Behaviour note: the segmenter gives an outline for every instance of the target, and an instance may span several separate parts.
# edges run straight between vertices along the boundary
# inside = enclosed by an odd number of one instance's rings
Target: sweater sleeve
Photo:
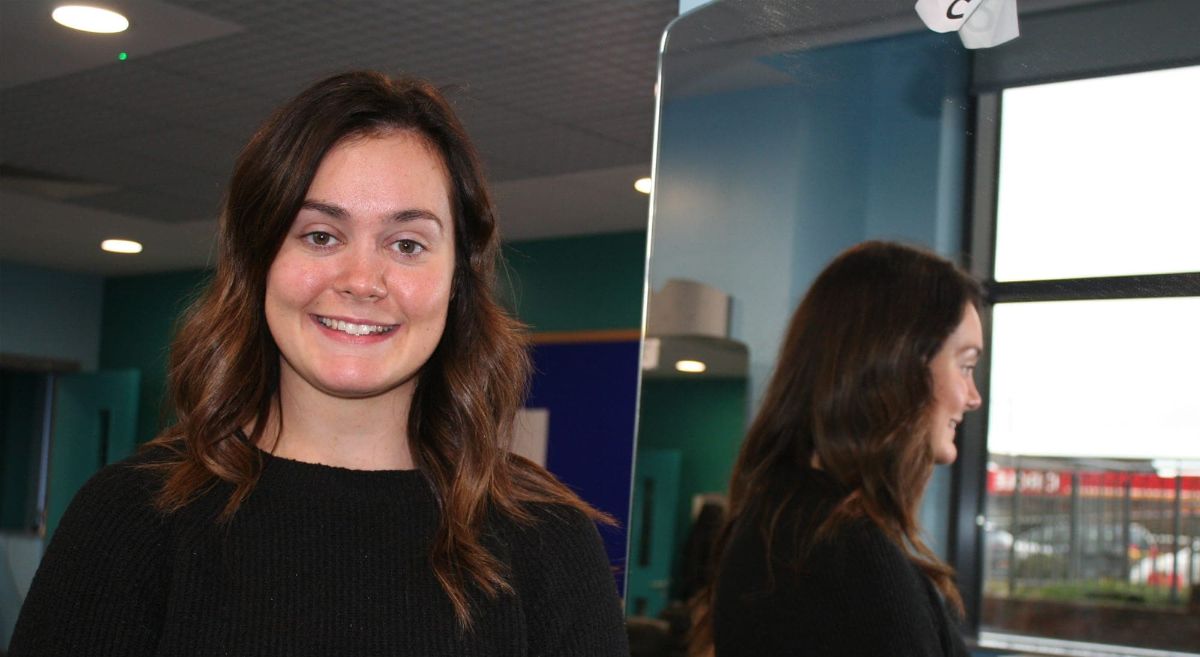
[[[628,642],[614,580],[602,542],[593,522],[577,510],[561,506],[547,506],[536,509],[539,520],[535,525],[519,530],[520,538],[513,546],[513,559],[516,581],[529,629],[529,655],[539,657],[594,657],[629,656]]]
[[[49,544],[21,610],[10,645],[11,657],[32,657],[44,655],[118,655],[132,657],[153,654],[157,645],[169,583],[167,534],[160,516],[151,506],[153,474],[123,463],[102,468],[73,498]]]

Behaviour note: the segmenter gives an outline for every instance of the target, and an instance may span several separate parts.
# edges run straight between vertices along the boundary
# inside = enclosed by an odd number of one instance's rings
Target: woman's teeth
[[[328,328],[347,333],[351,335],[360,336],[372,334],[380,334],[390,332],[395,326],[388,326],[357,324],[347,322],[323,317],[318,317],[318,321]]]

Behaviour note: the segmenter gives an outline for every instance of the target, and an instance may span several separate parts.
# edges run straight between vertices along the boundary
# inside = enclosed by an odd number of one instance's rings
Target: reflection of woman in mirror
[[[604,518],[542,468],[507,451],[512,423],[526,388],[530,366],[521,327],[494,302],[493,281],[499,246],[493,210],[474,149],[446,101],[427,82],[354,72],[317,83],[275,113],[240,154],[224,206],[215,279],[181,326],[170,356],[170,391],[178,421],[138,455],[100,472],[79,492],[51,542],[17,625],[12,654],[446,655],[457,654],[619,655],[628,651],[612,574],[592,520]]]
[[[952,570],[923,543],[917,515],[921,496],[936,464],[950,464],[956,457],[954,434],[965,413],[980,406],[972,374],[982,348],[979,285],[951,263],[926,252],[892,243],[871,242],[858,245],[839,256],[820,274],[792,318],[773,378],[731,476],[730,521],[721,539],[714,585],[701,594],[693,647],[698,655],[715,648],[715,655],[927,656],[967,654],[953,615],[962,612]]]

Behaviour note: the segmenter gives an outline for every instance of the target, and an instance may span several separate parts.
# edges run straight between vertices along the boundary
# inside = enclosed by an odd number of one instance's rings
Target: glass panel
[[[951,254],[959,246],[966,149],[968,55],[955,35],[937,35],[913,25],[911,5],[887,8],[840,2],[797,3],[736,0],[708,4],[672,24],[662,56],[658,156],[655,167],[647,329],[640,397],[634,508],[644,521],[632,525],[627,614],[687,621],[682,603],[699,588],[707,569],[705,541],[719,528],[720,509],[745,428],[775,366],[776,353],[790,315],[814,277],[833,256],[850,245],[873,237],[900,239]],[[924,520],[936,548],[944,553],[948,470],[940,469]],[[680,459],[676,481],[663,474],[662,462],[668,452]],[[703,373],[677,371],[685,359],[704,362]],[[672,524],[645,523],[647,517],[666,517]],[[656,550],[665,542],[674,542],[669,551]]]
[[[1195,373],[1200,370],[1200,343],[1194,337],[1200,322],[1200,297],[1000,304],[994,307],[988,440],[989,452],[983,624],[985,629],[1164,650],[1197,649],[1190,632],[1178,631],[1182,612],[1200,578],[1200,565],[1193,557],[1200,545],[1200,405]]]
[[[1000,281],[1052,279],[1200,271],[1200,204],[1195,189],[1200,170],[1196,160],[1200,141],[1200,65],[1183,68],[1009,89],[1003,93],[995,278]]]

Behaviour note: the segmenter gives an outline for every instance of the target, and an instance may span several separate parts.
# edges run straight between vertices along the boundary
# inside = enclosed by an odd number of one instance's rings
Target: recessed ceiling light
[[[113,11],[97,7],[81,5],[64,5],[53,10],[52,15],[53,20],[62,25],[73,29],[96,33],[117,33],[125,31],[129,26],[129,21],[125,16]]]
[[[634,186],[635,190],[644,194],[650,194],[653,187],[653,180],[649,177],[644,177],[635,181]]]
[[[703,373],[707,369],[705,363],[695,360],[680,360],[675,363],[675,369],[680,372],[687,373]]]
[[[102,241],[101,246],[102,250],[114,253],[131,254],[140,253],[143,249],[143,245],[136,241],[120,239],[107,239]]]

